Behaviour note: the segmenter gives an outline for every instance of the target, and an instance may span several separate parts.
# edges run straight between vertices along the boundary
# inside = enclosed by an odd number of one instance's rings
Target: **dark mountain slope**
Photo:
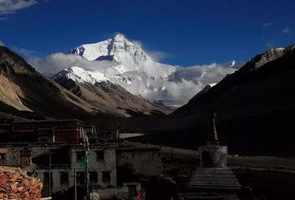
[[[186,141],[183,141],[183,145],[193,146],[200,142],[199,140],[204,139],[206,132],[209,128],[209,116],[211,112],[217,112],[217,125],[222,138],[229,144],[230,148],[233,152],[248,154],[264,154],[295,155],[293,127],[295,108],[295,50],[293,45],[285,49],[272,49],[263,54],[258,55],[247,63],[238,71],[226,77],[219,83],[215,86],[191,99],[189,103],[175,111],[171,116],[172,120],[181,122],[185,121],[185,123],[179,123],[178,132],[182,132],[188,134]]]
[[[242,113],[246,111],[250,115],[252,110],[254,114],[266,112],[273,110],[290,108],[294,106],[292,101],[295,97],[292,91],[295,86],[293,79],[294,74],[295,52],[293,47],[290,47],[280,51],[282,56],[277,56],[276,50],[271,50],[263,54],[257,56],[246,64],[238,71],[226,77],[218,84],[205,92],[196,96],[189,101],[189,103],[175,111],[172,115],[185,115],[198,114],[202,112],[215,111],[230,115]],[[266,55],[269,57],[269,61],[260,62],[264,60]],[[272,51],[274,58],[270,55]]]

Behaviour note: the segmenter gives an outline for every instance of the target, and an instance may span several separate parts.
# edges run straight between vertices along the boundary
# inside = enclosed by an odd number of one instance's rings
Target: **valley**
[[[235,62],[221,66],[211,66],[206,69],[178,67],[155,62],[135,43],[130,42],[121,34],[117,34],[114,38],[94,44],[87,44],[71,51],[71,54],[80,66],[69,65],[51,77],[39,72],[24,59],[6,47],[0,47],[0,70],[1,142],[0,155],[4,154],[3,165],[18,166],[39,177],[44,183],[42,195],[57,198],[73,199],[74,192],[80,198],[86,194],[100,194],[105,199],[119,198],[124,199],[128,195],[134,195],[134,187],[149,199],[154,199],[159,187],[165,188],[161,198],[181,198],[190,196],[206,198],[213,196],[217,198],[262,199],[276,199],[284,195],[292,195],[294,163],[293,162],[294,152],[292,135],[294,106],[293,83],[295,50],[293,45],[285,48],[271,49],[250,59],[247,63],[238,67]],[[192,90],[189,96],[183,95],[182,106],[174,107],[181,101],[167,90],[168,85],[181,83],[190,82],[197,90]],[[76,179],[70,179],[66,182],[57,181],[59,175],[65,177],[73,173]],[[20,154],[19,160],[10,159],[13,153]],[[207,79],[218,70],[218,78]],[[212,131],[218,132],[218,138],[212,139]],[[209,162],[209,168],[202,166],[204,162]],[[192,87],[185,85],[184,93]],[[86,168],[83,167],[84,157],[87,161]],[[282,183],[287,180],[288,184],[282,187]],[[212,124],[212,113],[216,114]],[[24,149],[30,153],[22,155]],[[194,72],[202,75],[194,77]],[[205,177],[215,177],[211,181]],[[61,159],[60,155],[65,156],[65,160]],[[191,95],[191,100],[185,100]],[[203,155],[204,151],[210,152]],[[186,182],[191,178],[192,182]],[[87,190],[96,191],[92,193]]]

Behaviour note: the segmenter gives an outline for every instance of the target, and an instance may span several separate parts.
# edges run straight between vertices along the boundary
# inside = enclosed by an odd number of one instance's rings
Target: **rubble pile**
[[[18,168],[2,167],[0,167],[0,200],[8,199],[11,200],[40,200],[41,198],[42,183],[38,179],[30,177],[24,174],[22,170]]]

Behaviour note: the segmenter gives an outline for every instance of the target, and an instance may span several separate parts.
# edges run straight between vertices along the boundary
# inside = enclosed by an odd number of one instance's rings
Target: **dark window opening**
[[[111,172],[109,171],[103,171],[102,174],[102,179],[103,183],[107,183],[108,185],[111,181]]]
[[[85,183],[85,173],[83,172],[77,172],[76,177],[77,184],[82,185]]]
[[[0,153],[0,164],[5,164],[6,160],[6,154],[4,153]]]
[[[81,151],[80,152],[76,152],[76,158],[77,162],[79,162],[84,161],[85,153],[86,152]]]
[[[4,161],[6,158],[6,154],[4,153],[0,153],[0,161]]]
[[[128,185],[128,187],[129,199],[134,199],[134,196],[135,198],[137,193],[136,186],[136,185]]]
[[[98,181],[98,176],[97,172],[90,172],[89,175],[90,183],[92,184],[96,184]]]
[[[45,194],[49,194],[50,192],[50,188],[52,188],[53,184],[53,180],[52,173],[46,172],[44,172],[43,176],[43,180],[44,190],[48,192]]]
[[[60,172],[60,184],[63,185],[68,186],[69,184],[69,176],[68,172]]]
[[[49,173],[48,172],[44,172],[43,177],[43,182],[44,184],[48,184],[49,182]]]
[[[104,151],[96,151],[96,159],[97,161],[101,161],[104,160]]]

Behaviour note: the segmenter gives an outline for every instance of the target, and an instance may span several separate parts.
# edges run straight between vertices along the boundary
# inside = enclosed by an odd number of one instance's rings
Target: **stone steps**
[[[238,189],[242,187],[231,169],[227,168],[198,168],[195,173],[192,177],[189,182],[190,187],[192,188],[215,189],[213,188],[219,189],[223,189],[221,188],[228,189]]]

